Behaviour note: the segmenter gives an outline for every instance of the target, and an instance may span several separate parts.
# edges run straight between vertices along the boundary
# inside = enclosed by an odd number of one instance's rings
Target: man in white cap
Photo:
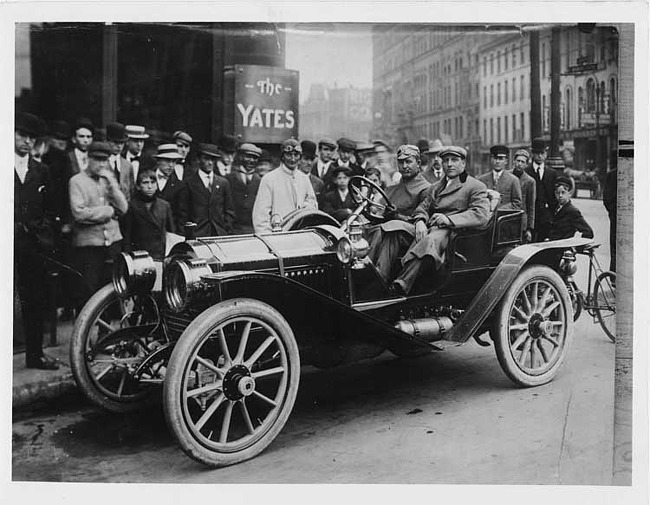
[[[125,158],[131,163],[133,170],[134,184],[137,179],[137,175],[142,159],[141,159],[145,141],[149,136],[146,131],[144,126],[134,125],[126,125],[126,133],[127,137]]]
[[[231,188],[233,204],[235,209],[235,219],[233,225],[233,232],[236,234],[242,234],[253,233],[253,228],[252,213],[255,200],[259,189],[261,178],[255,171],[258,160],[262,152],[260,148],[251,143],[243,143],[238,148],[232,166],[232,171],[226,176]]]
[[[402,259],[403,269],[390,287],[393,292],[400,295],[409,294],[426,261],[432,263],[435,271],[440,270],[447,263],[446,251],[452,231],[467,228],[479,228],[488,224],[490,204],[485,184],[468,175],[465,169],[466,151],[463,147],[447,146],[440,153],[443,162],[444,178],[430,187],[425,198],[415,211],[412,218],[415,223],[415,240]]]
[[[272,231],[271,223],[275,216],[280,220],[293,211],[300,208],[310,208],[316,210],[318,206],[314,191],[308,176],[297,168],[302,157],[302,148],[297,139],[287,139],[282,144],[281,165],[276,169],[268,173],[262,178],[253,209],[253,225],[256,233],[268,233]]]
[[[180,207],[180,199],[182,190],[184,185],[183,181],[178,178],[175,172],[175,166],[178,161],[182,159],[175,144],[161,144],[158,148],[155,158],[156,162],[156,180],[158,188],[158,196],[168,202],[171,207],[175,225],[177,230],[183,230],[184,222],[181,222]]]

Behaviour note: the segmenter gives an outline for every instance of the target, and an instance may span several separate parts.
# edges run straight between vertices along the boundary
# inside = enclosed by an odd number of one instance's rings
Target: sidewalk
[[[69,362],[69,342],[73,326],[72,322],[59,322],[57,326],[57,346],[44,347],[44,354],[50,358],[55,359],[59,365],[59,369],[52,371],[25,368],[25,356],[24,351],[13,355],[13,378],[12,401],[13,409],[24,408],[40,400],[53,399],[64,393],[75,389],[76,385],[73,378]],[[49,342],[49,335],[45,334],[44,342]]]

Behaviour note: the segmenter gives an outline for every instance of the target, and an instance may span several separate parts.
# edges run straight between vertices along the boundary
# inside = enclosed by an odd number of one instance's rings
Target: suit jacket
[[[70,166],[70,177],[79,173],[82,171],[75,154],[75,150],[73,147],[68,153],[68,157],[70,161],[69,168]]]
[[[68,183],[71,174],[70,159],[67,152],[59,150],[51,146],[48,151],[43,157],[43,162],[49,169],[51,181],[51,190],[53,209],[56,217],[58,217],[64,222],[70,222],[69,215],[70,215],[69,206]]]
[[[552,222],[554,208],[558,207],[554,194],[554,187],[557,176],[556,171],[550,167],[545,162],[544,167],[543,180],[540,181],[539,176],[532,165],[526,168],[526,173],[532,177],[536,183],[535,225]]]
[[[529,230],[534,230],[535,216],[536,188],[536,183],[534,179],[525,172],[522,172],[520,176],[516,176],[513,172],[514,177],[518,177],[521,188],[522,198],[522,207],[524,211],[522,218],[522,232]]]
[[[235,210],[233,205],[231,188],[228,180],[214,173],[213,178],[213,186],[211,191],[207,189],[200,176],[198,172],[184,182],[180,194],[180,217],[197,224],[194,232],[196,237],[228,235],[233,233],[233,224],[235,217]]]
[[[570,201],[566,204],[554,212],[553,218],[549,235],[549,240],[555,240],[573,237],[576,232],[581,232],[583,237],[588,238],[594,238],[593,230],[585,220],[580,211]]]
[[[135,190],[135,186],[133,172],[133,168],[130,162],[122,156],[117,156],[117,160],[119,176],[118,180],[120,188],[127,199],[127,201],[130,201]],[[114,166],[111,164],[110,168],[114,170]]]
[[[422,172],[423,177],[430,183],[432,184],[437,182],[441,180],[444,176],[444,171],[441,170],[441,174],[438,178],[435,174],[434,170],[432,168],[428,168]]]
[[[144,250],[149,252],[153,259],[161,259],[165,257],[166,232],[176,232],[170,204],[158,196],[152,203],[151,207],[148,209],[144,200],[142,200],[137,192],[132,199],[124,221],[124,250],[128,252],[136,250]]]
[[[252,211],[257,193],[259,189],[261,179],[257,174],[253,174],[250,182],[246,183],[242,180],[242,173],[237,167],[230,173],[226,177],[230,185],[235,213],[233,228],[234,234],[244,234],[253,233]]]
[[[171,206],[172,214],[176,229],[182,234],[184,229],[184,225],[187,220],[187,216],[183,214],[184,210],[181,205],[182,191],[186,183],[183,181],[179,181],[175,173],[172,173],[169,178],[163,190],[157,192],[157,196],[168,202]]]
[[[30,254],[38,250],[48,253],[54,248],[54,228],[55,206],[52,198],[50,173],[47,166],[35,160],[30,156],[28,162],[28,170],[23,184],[18,176],[14,171],[14,248],[16,254]]]
[[[321,202],[320,207],[322,211],[331,215],[336,219],[340,221],[346,220],[358,206],[353,200],[352,195],[349,191],[344,200],[341,200],[338,190],[337,189],[324,193],[321,197]]]
[[[498,208],[511,209],[518,210],[522,208],[522,203],[521,186],[518,178],[505,170],[503,170],[496,185],[494,183],[493,172],[492,170],[478,177],[478,180],[484,183],[488,189],[500,192],[500,199]]]
[[[324,191],[325,184],[321,179],[312,173],[310,173],[309,178],[316,197],[320,203],[320,198]]]

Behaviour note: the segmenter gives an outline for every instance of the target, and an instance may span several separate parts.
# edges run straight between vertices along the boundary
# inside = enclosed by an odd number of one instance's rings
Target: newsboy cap
[[[39,119],[36,115],[29,113],[17,113],[15,119],[15,131],[21,132],[28,135],[35,137],[39,136],[41,133],[41,124]]]
[[[400,146],[397,151],[397,159],[405,159],[412,156],[419,160],[420,158],[420,151],[418,147],[414,145],[406,144]]]
[[[556,188],[560,186],[564,186],[566,189],[570,191],[571,189],[572,184],[570,179],[564,176],[558,176],[556,180],[554,186]]]
[[[502,145],[495,145],[490,148],[490,154],[493,156],[503,155],[507,156],[509,152],[508,148],[506,146]]]
[[[327,146],[333,149],[335,149],[337,145],[336,144],[333,139],[332,139],[328,137],[324,137],[320,139],[318,143],[318,147],[319,149],[323,146]]]
[[[525,149],[520,149],[515,152],[514,158],[521,156],[525,157],[527,160],[530,159],[530,153]]]
[[[108,159],[112,152],[110,145],[106,142],[93,141],[89,147],[88,152],[88,156],[95,159],[104,160]]]
[[[184,158],[178,153],[176,144],[161,144],[158,148],[156,153],[155,158],[162,159],[178,160]]]
[[[532,141],[531,148],[532,152],[544,152],[547,146],[546,147],[546,142],[543,138],[539,137],[538,138],[534,138]]]
[[[106,137],[108,141],[119,142],[125,142],[128,138],[126,134],[126,130],[124,124],[117,122],[111,122],[106,125]]]
[[[241,144],[238,148],[238,152],[242,154],[248,154],[256,157],[258,159],[261,154],[261,149],[255,145],[251,143],[243,143],[245,144]]]
[[[467,151],[463,148],[458,146],[445,146],[440,152],[440,157],[443,158],[448,155],[453,155],[458,156],[463,159],[466,159],[467,155]]]
[[[179,140],[189,145],[192,143],[192,138],[187,132],[180,130],[173,133],[173,140],[175,141]]]
[[[348,138],[344,137],[337,139],[337,144],[340,150],[341,149],[352,151],[356,149],[356,142]]]
[[[217,146],[213,144],[205,143],[200,143],[198,151],[201,154],[206,155],[211,157],[220,158],[222,157]]]

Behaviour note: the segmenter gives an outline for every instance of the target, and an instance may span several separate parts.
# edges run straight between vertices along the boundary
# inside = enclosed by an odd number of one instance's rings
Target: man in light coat
[[[506,170],[508,158],[508,147],[501,145],[495,145],[490,148],[492,169],[491,171],[478,177],[478,180],[484,183],[489,190],[499,191],[500,197],[498,208],[518,210],[522,208],[521,186],[517,178]]]
[[[521,149],[515,152],[514,165],[512,172],[519,180],[521,188],[522,198],[522,208],[524,212],[522,219],[522,238],[525,244],[532,241],[535,219],[536,189],[536,184],[534,179],[525,172],[529,162],[530,156],[527,150]]]

